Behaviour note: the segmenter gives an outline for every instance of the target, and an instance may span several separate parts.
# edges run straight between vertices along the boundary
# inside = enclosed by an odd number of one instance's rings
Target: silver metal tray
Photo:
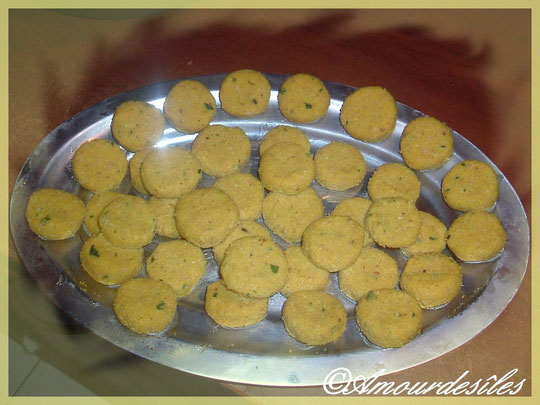
[[[462,263],[464,278],[462,294],[443,308],[424,311],[424,332],[403,348],[384,350],[369,343],[360,332],[354,318],[355,303],[340,293],[335,273],[329,290],[343,302],[348,312],[347,332],[335,343],[320,347],[306,346],[287,336],[281,320],[281,307],[285,299],[279,294],[271,297],[268,317],[258,324],[241,330],[224,329],[216,325],[204,312],[204,296],[207,284],[217,279],[218,270],[210,250],[204,252],[209,262],[207,274],[191,295],[179,300],[176,320],[168,330],[156,336],[139,336],[119,324],[111,308],[115,290],[96,283],[82,270],[79,261],[79,247],[88,236],[82,229],[75,237],[65,241],[43,241],[31,232],[24,217],[24,211],[31,193],[45,186],[59,188],[77,194],[86,202],[92,195],[81,188],[73,176],[70,164],[73,154],[82,143],[92,138],[111,138],[110,125],[115,108],[124,101],[135,99],[148,101],[161,109],[165,96],[177,80],[138,89],[110,98],[78,114],[62,124],[44,139],[29,157],[21,170],[11,198],[10,217],[12,235],[24,265],[36,281],[60,308],[79,323],[112,343],[135,354],[189,373],[235,382],[279,386],[300,386],[321,385],[329,372],[339,367],[349,368],[353,377],[395,372],[436,358],[468,341],[490,324],[505,308],[518,290],[527,268],[529,253],[529,230],[526,215],[517,194],[504,176],[481,151],[455,131],[455,155],[444,167],[433,171],[417,173],[422,185],[418,208],[435,214],[448,226],[458,214],[447,206],[441,198],[440,183],[448,169],[463,159],[475,159],[491,163],[500,179],[500,197],[493,211],[501,218],[508,234],[508,243],[502,255],[493,261],[484,263]],[[332,98],[328,114],[316,124],[297,125],[310,136],[313,154],[330,141],[337,140],[356,145],[365,156],[370,173],[384,162],[403,162],[399,153],[399,142],[402,131],[409,121],[424,114],[400,103],[398,122],[391,137],[379,144],[368,144],[352,139],[341,127],[338,117],[343,100],[356,88],[334,83],[326,83]],[[287,76],[267,74],[272,86],[270,105],[264,114],[248,119],[234,118],[219,108],[219,88],[225,74],[192,78],[204,82],[218,102],[217,115],[212,123],[242,127],[252,142],[252,157],[245,171],[256,174],[258,163],[258,145],[263,135],[277,124],[293,125],[280,114],[277,102],[277,91]],[[340,200],[357,195],[367,195],[365,186],[343,192],[330,192],[314,182],[313,186],[324,199],[328,214]],[[189,146],[195,136],[179,133],[168,126],[160,146],[171,144]],[[407,258],[397,250],[387,250],[402,268]],[[121,191],[136,194],[127,177],[121,186]],[[210,177],[204,175],[200,187],[205,187],[214,183]],[[160,241],[157,237],[146,249],[147,256]],[[284,248],[285,243],[276,236],[276,241]]]

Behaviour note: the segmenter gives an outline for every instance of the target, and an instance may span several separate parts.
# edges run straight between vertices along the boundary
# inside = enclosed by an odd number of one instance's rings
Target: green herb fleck
[[[205,103],[204,104],[207,110],[210,110],[208,111],[214,110],[214,108],[211,104]]]
[[[237,80],[234,76],[232,79],[233,82],[236,82]]]
[[[279,269],[279,266],[272,264],[270,264],[271,269],[273,273],[277,273]]]
[[[312,109],[312,105],[308,103],[304,102],[306,110],[307,109]]]
[[[253,85],[255,85],[255,83],[249,80],[248,79],[248,84]]]
[[[41,225],[45,225],[49,222],[51,218],[48,215],[46,216],[45,217],[41,219],[40,223]]]
[[[202,173],[202,169],[198,169],[198,174],[201,174]]]
[[[429,236],[429,239],[435,241],[433,240],[437,240],[437,237],[435,236]]]
[[[216,292],[214,292],[212,296],[213,298],[214,296],[214,298],[218,296],[218,293]]]
[[[375,291],[371,291],[367,294],[366,299],[366,300],[371,301],[369,300],[373,300],[377,298],[375,293],[373,292]]]
[[[95,247],[94,245],[91,245],[89,254],[92,256],[98,257],[100,256],[99,252]]]
[[[161,302],[158,304],[157,304],[156,308],[159,310],[163,310],[165,307],[165,302],[161,301],[163,302]]]
[[[287,88],[281,87],[280,90],[280,94],[285,94],[287,90],[285,89]]]
[[[252,103],[256,105],[257,104],[257,100],[255,99],[250,100],[252,101]]]
[[[461,166],[466,167],[467,166],[466,163],[461,163]]]

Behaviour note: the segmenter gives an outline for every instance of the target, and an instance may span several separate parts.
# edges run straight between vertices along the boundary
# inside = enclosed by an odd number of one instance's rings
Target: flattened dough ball
[[[160,110],[151,104],[141,101],[128,101],[123,103],[117,108],[113,117],[111,126],[112,134],[116,141],[126,149],[132,151],[137,151],[151,147],[162,137],[165,127],[165,118]]]
[[[311,123],[317,121],[326,115],[330,102],[330,95],[325,85],[320,79],[308,74],[301,73],[288,77],[280,88],[278,98],[279,107],[283,115],[290,121],[300,123]]]
[[[266,133],[261,142],[259,148],[259,154],[262,155],[270,147],[277,143],[284,142],[295,143],[301,146],[306,153],[310,153],[311,145],[308,137],[305,132],[298,128],[284,125],[279,125]]]
[[[329,189],[342,191],[361,184],[367,172],[367,164],[361,152],[355,147],[346,143],[340,142],[333,142],[321,148],[316,154],[314,159],[315,167],[315,177],[320,184]]]
[[[25,212],[26,218],[29,226],[32,231],[43,238],[49,240],[62,240],[70,238],[78,231],[82,224],[85,216],[85,203],[75,195],[62,190],[50,188],[42,188],[31,195]]]
[[[366,215],[365,225],[375,242],[383,247],[396,248],[401,248],[409,246],[416,242],[420,229],[420,213],[412,202],[401,197],[379,199],[381,200],[373,201]]]
[[[438,218],[424,211],[419,211],[420,217],[420,230],[416,240],[412,245],[401,249],[404,254],[409,257],[419,253],[440,253],[445,249],[446,243],[445,239],[447,228]]]
[[[198,159],[188,150],[178,147],[168,147],[160,149],[156,149],[149,153],[142,163],[140,171],[143,184],[150,194],[162,198],[177,198],[195,189],[200,181],[202,174],[202,166]]]
[[[410,169],[404,165],[399,163],[386,163],[377,168],[368,182],[368,191],[370,198],[374,201],[384,198],[397,197],[402,197],[414,203],[418,198],[420,194],[421,185],[415,173]]]
[[[222,242],[237,224],[239,217],[238,207],[230,197],[222,191],[216,188],[212,187],[195,190],[185,195],[179,199],[175,209],[175,215],[177,227],[180,235],[190,242],[202,248],[212,247]]]
[[[399,273],[397,263],[391,256],[379,249],[371,247],[367,247],[363,249],[358,258],[352,265],[338,272],[340,288],[344,294],[355,301],[359,301],[362,297],[370,291],[382,288],[396,288],[399,280]]]
[[[358,89],[346,98],[342,106],[340,114],[340,119],[341,123],[347,132],[353,137],[360,140],[372,143],[380,142],[389,137],[394,130],[398,115],[398,111],[397,104],[392,95],[385,89],[379,86],[368,86]]]
[[[115,142],[103,139],[95,139],[86,142],[78,148],[73,157],[72,162],[72,167],[75,177],[84,188],[92,192],[108,191],[117,189],[127,173],[128,167],[128,161],[124,150]]]
[[[281,142],[272,146],[262,155],[259,166],[259,176],[264,188],[270,191],[275,191],[290,195],[297,194],[304,190],[311,185],[315,175],[315,168],[313,158],[311,154],[306,152],[297,144],[285,142]]]
[[[495,204],[499,195],[499,184],[497,176],[494,170],[486,163],[474,160],[466,160],[455,165],[444,177],[442,183],[442,194],[444,199],[451,208],[465,212],[481,210],[490,210]]]
[[[118,247],[111,244],[101,233],[93,236],[84,243],[80,252],[80,257],[82,268],[96,281],[105,285],[114,285],[121,284],[135,277],[141,272],[143,265],[143,254],[144,252],[142,248],[134,249],[127,249]]]
[[[421,332],[422,326],[422,310],[418,302],[406,292],[395,289],[380,289],[373,290],[363,296],[358,303],[356,309],[356,320],[362,332],[368,340],[377,345],[384,348],[396,348],[402,346],[410,341]]]
[[[210,125],[201,131],[194,140],[191,149],[193,154],[200,162],[205,173],[215,178],[222,177],[229,174],[238,172],[242,170],[248,162],[251,152],[251,145],[248,137],[244,131],[238,127],[229,127],[221,125]]]
[[[461,289],[463,277],[460,265],[450,257],[440,253],[422,253],[415,255],[409,259],[404,268],[400,277],[400,283],[401,289],[407,292],[417,300],[423,308],[436,308],[448,303],[457,296]]]
[[[222,280],[218,280],[207,287],[205,299],[205,309],[207,313],[215,322],[224,327],[231,328],[241,328],[253,325],[259,322],[265,318],[268,311],[268,298],[249,298],[228,290]]]
[[[267,109],[270,96],[271,86],[264,74],[255,70],[247,69],[242,69],[231,73],[225,78],[221,85],[220,92],[221,105],[224,111],[232,115],[240,117],[251,117],[262,113]]]
[[[213,186],[223,191],[237,204],[239,211],[240,219],[245,220],[251,219],[256,221],[261,215],[262,203],[264,196],[264,189],[260,181],[255,177],[248,173],[233,173],[221,178],[217,180]]]
[[[155,217],[151,209],[146,201],[140,197],[129,195],[122,195],[110,202],[103,210],[98,218],[99,228],[107,240],[116,246],[124,248],[139,248],[151,243],[155,234]]]
[[[412,120],[405,128],[402,135],[400,143],[400,152],[405,162],[411,169],[418,170],[432,170],[442,166],[452,157],[454,150],[453,131],[443,123],[435,118],[424,116]]]
[[[279,292],[286,297],[297,291],[306,290],[318,290],[325,291],[329,286],[331,281],[329,272],[316,266],[306,258],[302,251],[301,247],[297,246],[290,246],[285,250],[285,254],[289,268],[289,272],[285,286]]]
[[[285,284],[288,272],[288,265],[284,254],[280,247],[272,241],[260,236],[248,236],[235,241],[228,249],[221,265],[221,276],[228,289],[245,296],[252,298],[266,298],[278,292]]]
[[[331,215],[346,216],[350,217],[359,223],[359,224],[364,225],[365,217],[369,208],[371,204],[371,200],[366,198],[358,197],[353,197],[344,200],[335,207],[331,213]],[[374,242],[369,233],[366,227],[364,227],[364,246],[368,246],[373,244]]]
[[[498,254],[502,252],[507,242],[507,234],[500,220],[496,215],[489,212],[480,211],[466,213],[455,219],[450,226],[446,235],[446,243],[449,249],[460,259],[467,262],[486,261],[495,258]]]
[[[173,320],[176,313],[177,303],[177,296],[173,289],[165,282],[148,278],[135,278],[124,283],[118,289],[113,304],[113,308],[116,315],[121,324],[133,331],[140,334],[149,334],[161,332],[167,328]]]
[[[207,263],[202,250],[198,247],[184,240],[175,240],[160,243],[146,261],[146,270],[149,277],[155,279],[163,281],[172,287],[179,298],[187,295],[192,292],[206,272]]]
[[[297,195],[287,195],[275,192],[271,192],[264,198],[262,211],[265,224],[277,235],[289,243],[299,242],[305,230],[310,223],[324,215],[324,205],[321,199],[313,188],[309,187]]]
[[[164,104],[164,112],[167,119],[174,128],[181,132],[188,133],[195,133],[200,131],[208,125],[214,119],[216,112],[216,101],[207,87],[203,84],[197,81],[191,80],[183,80],[178,83],[171,89],[166,98]]]
[[[309,290],[311,291],[299,291],[290,295],[283,306],[282,317],[285,328],[290,336],[303,343],[310,345],[325,345],[336,341],[343,335],[346,329],[347,317],[346,311],[342,303],[336,298],[330,294],[322,291]]]
[[[307,258],[319,267],[331,272],[336,272],[349,266],[355,262],[363,248],[364,240],[364,230],[362,226],[350,217],[332,216],[325,216],[311,223],[306,229],[303,235],[302,242],[302,249]]]

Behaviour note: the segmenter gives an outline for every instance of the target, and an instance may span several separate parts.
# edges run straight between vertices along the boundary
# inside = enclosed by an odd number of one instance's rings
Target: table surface
[[[356,86],[380,85],[388,89],[398,101],[438,118],[473,142],[498,166],[514,186],[530,219],[531,193],[531,10],[186,10],[164,11],[150,10],[128,11],[74,10],[70,11],[10,10],[9,29],[9,179],[10,193],[25,159],[46,135],[66,119],[104,99],[137,87],[172,79],[250,68],[270,73],[292,74],[306,71],[324,80]],[[59,313],[28,278],[10,240],[10,337],[16,341],[31,339],[39,345],[38,355],[98,395],[231,395],[323,395],[322,387],[282,388],[223,383],[178,372],[123,352],[74,324]],[[512,381],[527,379],[519,395],[531,395],[531,278],[529,269],[518,293],[502,314],[486,329],[469,342],[445,355],[421,365],[383,377],[378,381],[441,382],[453,381],[466,371],[470,382],[518,369]],[[152,384],[119,388],[122,378],[108,372],[112,363],[117,370],[136,363],[139,374],[156,381]],[[79,352],[82,343],[99,350],[99,358]],[[71,355],[77,355],[81,360],[75,365]]]

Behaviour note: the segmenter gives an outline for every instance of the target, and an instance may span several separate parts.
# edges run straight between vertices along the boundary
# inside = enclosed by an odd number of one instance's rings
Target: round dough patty
[[[213,186],[225,192],[237,204],[239,211],[239,218],[243,220],[251,219],[256,221],[261,215],[262,203],[264,196],[264,189],[260,181],[255,177],[248,173],[233,173],[219,179]]]
[[[191,149],[193,154],[200,162],[205,173],[215,178],[223,177],[223,176],[241,171],[247,163],[251,154],[251,145],[248,137],[244,131],[238,127],[229,127],[221,125],[210,125],[201,131],[194,140]]]
[[[380,166],[373,174],[368,183],[368,192],[371,199],[375,201],[383,198],[398,197],[402,197],[414,203],[419,198],[421,185],[415,173],[404,165],[399,163],[387,163]]]
[[[228,289],[245,296],[252,298],[266,298],[278,292],[285,284],[288,272],[288,265],[284,254],[280,247],[272,241],[260,236],[248,236],[235,241],[228,249],[221,265],[221,276]]]
[[[362,297],[370,291],[383,288],[396,288],[399,280],[399,273],[397,263],[393,258],[381,250],[373,247],[367,247],[363,249],[358,258],[352,265],[342,270],[338,274],[340,288],[344,294],[355,301],[359,301]]]
[[[127,173],[128,167],[128,161],[124,151],[116,142],[103,139],[95,139],[86,142],[78,148],[73,157],[72,162],[72,167],[75,177],[84,188],[92,192],[108,191],[117,189]]]
[[[162,281],[146,278],[135,278],[124,283],[118,289],[113,304],[113,308],[116,315],[121,324],[133,331],[140,334],[148,334],[161,332],[169,326],[175,317],[177,305],[177,297],[173,289],[169,285]]]
[[[453,221],[448,230],[446,236],[446,243],[449,249],[460,259],[467,262],[484,261],[490,260],[494,258],[503,251],[507,241],[507,234],[500,220],[496,215],[489,212],[481,211],[477,211],[464,214]]]
[[[151,147],[162,137],[165,127],[165,119],[161,111],[151,104],[141,101],[128,101],[123,103],[117,108],[113,117],[111,126],[112,134],[116,141],[126,149],[132,151],[137,151]]]
[[[200,131],[208,125],[214,119],[216,112],[216,101],[207,87],[203,84],[197,81],[191,80],[183,80],[178,83],[171,89],[166,98],[164,104],[164,112],[167,119],[175,129],[181,132],[188,133],[195,133]]]
[[[265,151],[276,143],[284,142],[295,143],[301,146],[306,153],[310,153],[311,145],[308,137],[305,132],[298,128],[284,125],[279,125],[266,133],[261,142],[259,148],[259,154],[262,156]]]
[[[284,304],[282,312],[282,317],[285,328],[292,337],[301,342],[310,345],[323,345],[334,342],[340,338],[346,330],[347,314],[343,304],[336,298],[330,294],[322,291],[309,290],[311,291],[299,291],[291,294]]]
[[[207,287],[205,299],[205,308],[207,313],[215,322],[224,327],[233,328],[241,328],[256,324],[266,317],[268,310],[268,298],[249,298],[228,290],[222,280],[218,280]]]
[[[80,253],[80,258],[82,267],[93,279],[102,284],[109,285],[114,285],[121,284],[135,277],[141,272],[143,265],[143,256],[144,252],[142,248],[134,249],[128,249],[117,247],[112,244],[101,234],[97,234],[88,239],[82,246]]]
[[[148,148],[137,152],[133,155],[129,161],[129,168],[131,184],[137,191],[143,194],[149,194],[144,185],[142,181],[141,174],[141,167],[144,160],[148,155],[148,154],[154,150],[154,148]]]
[[[407,292],[417,300],[423,308],[434,308],[445,305],[457,296],[461,289],[463,277],[460,265],[450,257],[440,253],[422,253],[415,255],[408,260],[402,272],[400,279],[400,283],[401,289]]]
[[[490,210],[495,204],[499,195],[499,185],[497,176],[494,170],[486,163],[474,160],[466,160],[455,165],[444,177],[442,183],[442,194],[444,199],[450,207],[459,211],[463,211]]]
[[[236,226],[221,243],[213,247],[214,258],[218,264],[222,262],[227,250],[236,240],[249,236],[261,236],[272,241],[272,237],[268,229],[259,223],[252,220],[240,220]]]
[[[86,210],[84,222],[86,228],[90,234],[95,235],[101,232],[100,231],[98,220],[99,216],[105,207],[111,202],[123,194],[117,192],[109,191],[104,191],[93,195],[86,205]]]
[[[361,152],[355,147],[346,143],[340,142],[333,142],[321,148],[316,154],[314,159],[315,167],[315,177],[320,184],[329,189],[342,191],[361,184],[367,172],[367,164]]]
[[[230,197],[222,191],[216,188],[212,187],[195,190],[185,195],[179,199],[175,209],[175,215],[177,227],[180,235],[190,242],[202,248],[212,247],[222,242],[236,225],[239,218],[239,214],[238,207]]]
[[[381,246],[392,248],[401,248],[409,246],[416,242],[420,229],[420,213],[412,202],[401,197],[395,197],[393,198],[385,198],[372,202],[365,219],[365,225],[375,242]]]
[[[410,341],[421,332],[422,326],[422,310],[419,304],[414,298],[404,291],[393,289],[380,289],[371,291],[360,299],[356,308],[356,320],[362,332],[372,343],[385,348],[396,348],[402,346]]]
[[[358,197],[353,197],[344,200],[335,207],[331,213],[331,215],[346,216],[350,217],[356,221],[363,226],[364,225],[365,217],[369,208],[371,205],[371,200],[366,198]],[[368,246],[373,244],[374,242],[366,227],[364,227],[364,246]]]
[[[221,85],[220,92],[221,105],[224,111],[232,115],[240,117],[251,117],[263,113],[267,108],[270,98],[271,86],[266,77],[260,72],[249,69],[242,69],[231,73],[225,78]]]
[[[345,268],[353,264],[358,257],[363,248],[364,240],[364,229],[361,225],[350,217],[334,216],[325,216],[311,223],[306,229],[303,235],[302,242],[302,249],[307,258],[319,267],[331,272],[336,272]]]
[[[290,121],[300,123],[311,123],[317,121],[326,115],[330,102],[330,95],[324,83],[319,79],[311,75],[301,73],[288,77],[280,88],[278,98],[279,107],[283,115]]]
[[[179,238],[180,236],[177,229],[175,217],[175,209],[178,199],[165,199],[157,197],[151,197],[148,203],[156,219],[156,233],[161,236],[171,238]]]
[[[85,216],[85,203],[75,195],[62,190],[50,188],[43,188],[31,194],[25,213],[29,228],[35,233],[45,239],[52,240],[63,240],[71,237],[78,231],[82,224]]]
[[[400,152],[405,162],[411,169],[418,170],[432,170],[442,166],[452,157],[454,150],[453,134],[450,128],[435,118],[431,117],[423,116],[410,121],[403,131],[400,143]]]
[[[340,119],[341,123],[347,132],[353,137],[360,140],[372,143],[380,142],[389,137],[394,130],[398,115],[398,111],[397,104],[392,95],[384,88],[377,86],[367,86],[356,90],[344,100],[340,114]]]
[[[325,290],[329,287],[331,280],[329,272],[316,266],[306,258],[302,251],[301,247],[297,246],[290,246],[285,250],[285,254],[289,268],[289,271],[285,286],[279,292],[286,297],[297,291],[306,290]]]
[[[140,171],[143,184],[150,194],[162,198],[178,198],[196,188],[202,176],[202,166],[198,159],[188,150],[178,147],[167,147],[154,150],[143,160]]]
[[[313,158],[311,154],[306,152],[297,144],[285,142],[280,142],[270,147],[261,157],[259,168],[259,173],[260,179],[264,187],[270,191],[275,191],[290,195],[297,194],[311,185],[315,175],[315,168]]]
[[[416,240],[413,244],[400,250],[407,256],[410,257],[419,253],[440,253],[445,249],[446,245],[445,237],[447,229],[445,225],[436,217],[424,211],[419,211],[420,217],[420,230]]]
[[[155,279],[163,281],[172,287],[179,298],[187,295],[192,292],[206,272],[207,263],[204,254],[200,248],[184,240],[175,240],[164,242],[159,244],[146,261],[146,270],[149,277]]]
[[[143,199],[139,197],[130,195],[122,195],[110,202],[103,210],[98,218],[98,223],[101,231],[107,240],[116,246],[124,248],[139,248],[151,243],[155,234],[155,218],[153,213],[147,202]]]
[[[262,207],[262,212],[265,223],[274,233],[289,243],[299,242],[305,230],[310,223],[324,215],[324,205],[321,199],[313,188],[309,187],[297,195],[287,195],[275,192],[269,193],[263,201]]]

